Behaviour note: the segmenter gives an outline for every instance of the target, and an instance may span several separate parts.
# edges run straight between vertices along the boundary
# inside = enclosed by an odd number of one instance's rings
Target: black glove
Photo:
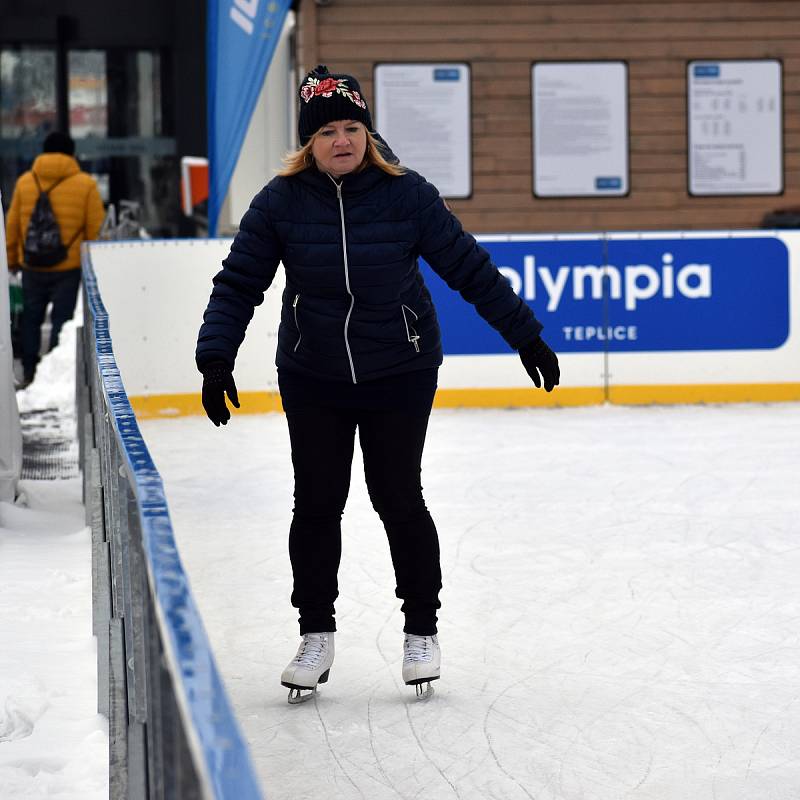
[[[202,397],[202,403],[208,417],[216,426],[227,424],[231,415],[225,400],[225,393],[236,409],[240,407],[237,391],[231,370],[226,363],[219,361],[214,361],[202,367],[203,378]]]
[[[541,388],[543,380],[545,390],[550,393],[554,387],[559,384],[560,376],[560,370],[557,356],[542,339],[538,338],[535,342],[519,349],[519,355],[524,367],[537,388]],[[541,371],[541,379],[539,374]]]

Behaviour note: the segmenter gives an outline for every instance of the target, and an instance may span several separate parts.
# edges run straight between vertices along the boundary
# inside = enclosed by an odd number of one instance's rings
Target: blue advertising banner
[[[603,239],[543,241],[481,242],[517,293],[527,301],[545,327],[543,336],[556,352],[623,352],[772,349],[782,346],[789,334],[789,253],[783,241],[772,237],[710,238]],[[475,314],[474,310],[444,284],[426,263],[423,268],[441,320],[445,354],[497,354],[510,352],[506,343]]]
[[[210,237],[216,234],[220,210],[236,164],[249,122],[290,6],[290,0],[208,0],[207,86],[209,184],[208,216]]]

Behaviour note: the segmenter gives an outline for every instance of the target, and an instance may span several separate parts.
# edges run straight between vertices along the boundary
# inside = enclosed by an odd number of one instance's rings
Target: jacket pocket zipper
[[[302,339],[302,333],[299,326],[298,317],[298,313],[297,309],[300,297],[299,293],[295,295],[293,303],[293,309],[295,325],[297,329],[298,333],[298,339],[294,347],[293,352],[296,352],[299,346]]]
[[[419,340],[420,338],[413,326],[409,325],[408,318],[405,311],[407,311],[414,315],[414,321],[418,320],[418,315],[409,307],[402,303],[401,308],[403,314],[408,340],[414,347],[417,353],[420,353]]]

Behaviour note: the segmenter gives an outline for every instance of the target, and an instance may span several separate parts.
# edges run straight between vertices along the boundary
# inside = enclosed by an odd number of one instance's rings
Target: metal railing
[[[109,333],[109,320],[99,292],[88,246],[83,246],[84,324],[77,345],[77,392],[78,428],[87,523],[92,529],[93,627],[98,640],[98,711],[109,719],[110,799],[155,800],[210,798],[217,800],[262,800],[249,753],[232,711],[176,547],[161,479],[146,447],[120,377]]]

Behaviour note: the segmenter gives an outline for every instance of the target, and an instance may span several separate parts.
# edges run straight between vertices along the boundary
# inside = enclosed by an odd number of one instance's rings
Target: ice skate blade
[[[415,688],[416,696],[419,701],[425,701],[434,695],[434,689],[430,682],[426,683],[418,683],[414,684]]]
[[[440,676],[436,675],[425,678],[414,679],[406,682],[406,685],[414,685],[416,697],[419,700],[427,700],[434,695],[434,689],[431,682],[439,679]]]
[[[406,685],[418,685],[431,682],[439,679],[441,675],[433,675],[428,677],[413,679],[406,681]]]
[[[316,695],[316,687],[310,689],[290,688],[288,696],[288,704],[300,704],[307,701]],[[302,694],[303,690],[307,692],[307,694]]]

